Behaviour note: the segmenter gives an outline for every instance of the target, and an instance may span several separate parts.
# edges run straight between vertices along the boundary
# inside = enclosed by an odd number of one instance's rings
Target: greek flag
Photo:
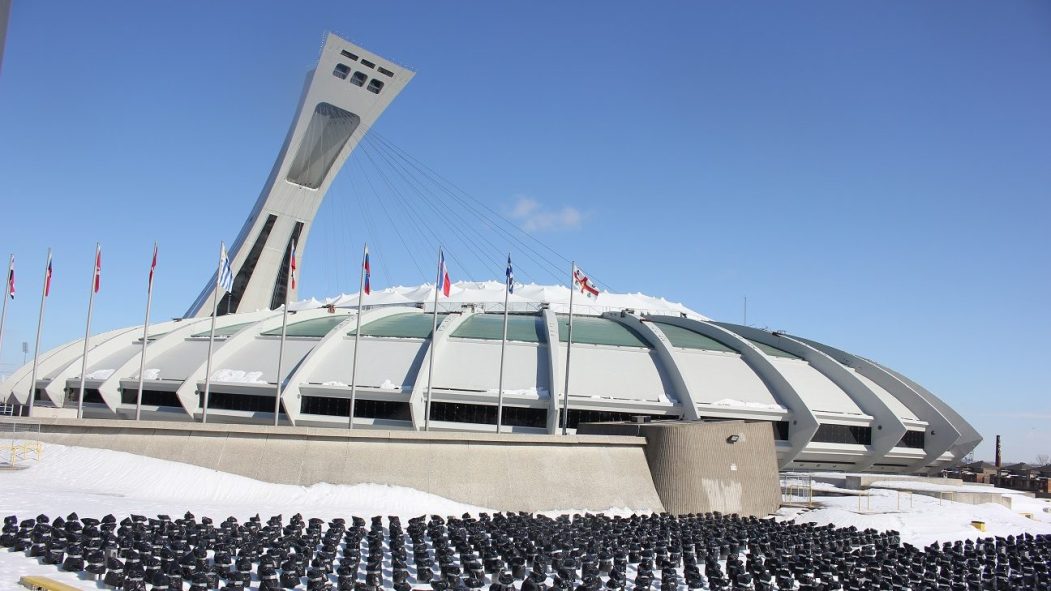
[[[225,245],[222,243],[221,248],[220,269],[218,277],[218,286],[228,293],[232,292],[233,278],[229,260],[225,249]]]
[[[509,253],[507,261],[506,276],[506,281],[508,292],[509,293],[513,294],[514,288],[514,280],[512,264],[511,259]]]

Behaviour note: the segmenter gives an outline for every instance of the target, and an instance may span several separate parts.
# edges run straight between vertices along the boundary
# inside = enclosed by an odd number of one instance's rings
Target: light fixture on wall
[[[733,434],[728,437],[726,441],[730,444],[735,444],[741,440],[742,439],[742,435],[738,434]]]

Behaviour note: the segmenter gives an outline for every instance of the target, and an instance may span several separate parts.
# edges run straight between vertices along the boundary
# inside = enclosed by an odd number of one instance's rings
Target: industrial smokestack
[[[1002,466],[1001,443],[1001,436],[996,434],[995,453],[995,466],[998,470]]]

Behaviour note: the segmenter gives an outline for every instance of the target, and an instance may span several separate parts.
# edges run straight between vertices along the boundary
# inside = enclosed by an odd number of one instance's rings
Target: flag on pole
[[[225,249],[225,245],[221,243],[220,272],[218,278],[218,286],[226,292],[228,293],[232,292],[233,282],[233,277],[228,257]]]
[[[579,288],[581,292],[587,297],[594,297],[599,295],[599,290],[595,287],[591,281],[583,272],[580,268],[574,266],[573,275],[573,284],[574,289]]]
[[[158,248],[157,244],[155,241],[153,252],[152,260],[150,269],[149,273],[148,284],[148,289],[152,289],[152,286],[154,278],[155,269],[157,264]]]
[[[364,294],[369,295],[371,292],[371,281],[370,283],[371,271],[370,262],[368,250],[366,245],[363,265],[364,269],[364,286],[363,288]]]
[[[296,289],[296,280],[295,276],[296,266],[296,244],[294,241],[291,246],[289,265],[290,285],[291,289]]]
[[[44,296],[47,297],[49,296],[50,286],[53,271],[52,264],[52,258],[49,252],[45,277]]]
[[[506,281],[508,293],[513,293],[514,289],[514,280],[512,264],[511,259],[509,253],[507,261],[506,276]]]
[[[440,256],[438,274],[436,281],[436,290],[439,286],[444,296],[448,297],[450,295],[451,283],[449,273],[445,264],[444,253],[442,249],[440,249]]]
[[[15,275],[14,256],[12,255],[9,267],[8,280],[8,287],[9,295],[12,300],[15,298]]]
[[[100,288],[101,266],[101,250],[100,246],[97,246],[94,272],[93,285],[93,289],[96,294]]]

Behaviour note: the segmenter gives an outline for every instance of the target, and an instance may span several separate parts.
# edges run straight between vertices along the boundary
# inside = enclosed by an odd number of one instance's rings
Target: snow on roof
[[[684,316],[699,320],[710,319],[678,303],[640,293],[616,293],[603,291],[597,297],[589,298],[580,293],[573,295],[573,314],[599,315],[603,313],[631,309],[641,314]],[[509,308],[513,310],[535,310],[542,304],[547,304],[557,313],[569,313],[570,288],[559,285],[516,284],[514,293],[509,296]],[[473,304],[502,310],[505,287],[503,281],[466,282],[453,283],[448,297],[439,296],[439,309],[451,304],[460,305]],[[427,283],[417,286],[397,286],[375,291],[363,297],[363,306],[402,305],[415,305],[432,306],[434,301],[434,284]],[[357,306],[358,292],[321,299],[312,298],[290,304],[290,311],[322,307],[331,305],[342,308],[353,308]]]

